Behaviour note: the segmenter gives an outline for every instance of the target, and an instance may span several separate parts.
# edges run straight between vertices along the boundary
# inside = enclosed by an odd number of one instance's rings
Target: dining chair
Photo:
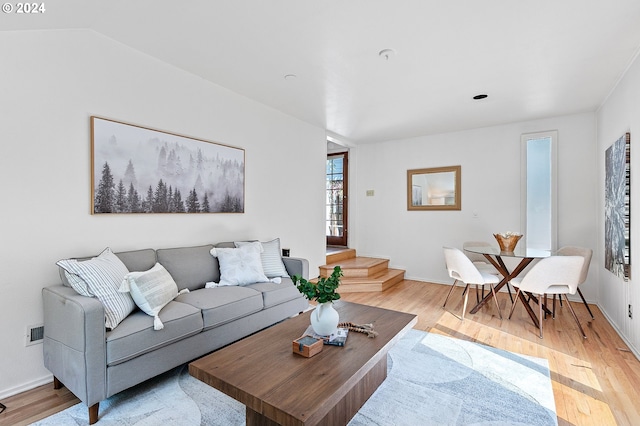
[[[470,259],[480,272],[484,272],[499,275],[498,270],[490,263],[487,260],[482,254],[471,252],[466,250],[466,248],[471,247],[491,247],[491,244],[486,242],[480,241],[467,241],[463,243],[463,250],[465,255]]]
[[[490,243],[483,241],[467,241],[463,243],[463,250],[465,254],[473,263],[477,267],[480,272],[483,272],[497,275],[501,275],[499,271],[490,263],[489,263],[484,255],[465,250],[469,247],[493,247]],[[513,304],[513,299],[511,291],[511,287],[508,282],[506,286],[510,299]],[[484,289],[481,296],[484,298]]]
[[[500,280],[499,276],[494,274],[479,271],[472,261],[460,250],[456,248],[444,247],[445,262],[449,276],[454,280],[443,305],[444,309],[451,293],[457,282],[460,281],[465,284],[463,309],[461,319],[464,320],[464,315],[467,307],[470,284],[481,285],[484,290],[484,285],[489,285],[495,301],[499,316],[502,320],[502,316],[494,289],[494,284],[498,284]]]
[[[593,320],[595,318],[580,289],[580,285],[586,281],[588,274],[593,252],[591,249],[577,246],[565,246],[556,251],[557,255],[566,256],[582,256],[584,259],[584,263],[582,268],[578,285],[577,291],[590,315]],[[553,301],[554,303],[553,316],[555,319],[555,295]]]
[[[521,292],[533,293],[538,295],[539,317],[538,319],[540,338],[543,338],[543,295],[548,294],[558,295],[560,298],[564,296],[568,306],[584,339],[586,336],[584,331],[567,297],[567,294],[576,294],[584,260],[583,256],[551,256],[540,260],[522,277],[516,277],[511,282],[513,286],[517,288],[515,301],[510,311],[509,320],[513,313]]]

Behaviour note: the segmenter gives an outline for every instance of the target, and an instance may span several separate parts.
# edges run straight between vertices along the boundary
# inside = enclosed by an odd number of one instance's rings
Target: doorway
[[[348,228],[347,230],[348,218],[348,152],[342,152],[340,153],[332,153],[327,155],[326,170],[326,242],[327,246],[336,246],[347,247]]]

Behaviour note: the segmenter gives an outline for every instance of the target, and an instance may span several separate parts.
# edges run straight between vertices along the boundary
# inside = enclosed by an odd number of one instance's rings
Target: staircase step
[[[336,266],[340,266],[342,270],[344,278],[357,277],[369,277],[372,275],[382,272],[388,268],[389,260],[385,259],[365,257],[355,257],[322,266],[320,266],[320,277],[329,277]]]
[[[368,292],[378,292],[383,291],[395,285],[403,280],[405,271],[396,269],[387,269],[367,277],[342,277],[338,291],[341,293]]]
[[[343,261],[347,259],[356,258],[356,249],[343,249],[331,252],[326,255],[326,263],[331,264]]]

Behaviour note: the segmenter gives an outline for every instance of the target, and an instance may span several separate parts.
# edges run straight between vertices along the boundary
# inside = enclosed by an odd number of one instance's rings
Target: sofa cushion
[[[201,312],[191,305],[172,301],[163,308],[159,315],[164,325],[163,331],[154,331],[153,318],[140,311],[136,311],[123,320],[117,328],[107,333],[106,352],[106,361],[109,366],[121,363],[198,333],[202,330],[203,324]]]
[[[268,279],[264,274],[260,255],[262,248],[259,242],[244,245],[238,248],[213,248],[209,251],[213,257],[217,258],[220,266],[220,283],[213,282],[214,286],[224,286],[245,285],[260,282],[268,281]]]
[[[143,271],[148,270],[154,266],[156,262],[156,253],[154,249],[144,249],[138,250],[114,253],[127,267],[130,272]]]
[[[201,310],[204,323],[203,327],[203,331],[232,321],[259,311],[263,309],[263,297],[259,291],[245,287],[233,286],[227,286],[225,287],[208,288],[193,291],[178,296],[175,301],[192,305],[192,306]]]
[[[190,290],[195,290],[204,287],[207,282],[218,282],[220,277],[219,272],[218,261],[210,255],[211,245],[205,245],[203,246],[163,249],[157,249],[157,261],[163,265],[171,275],[178,286],[179,290],[186,288]]]
[[[279,284],[269,282],[267,283],[256,283],[245,287],[253,289],[262,293],[264,308],[269,308],[294,299],[301,297],[301,294],[295,286],[290,278],[282,278],[282,282]]]
[[[58,261],[57,265],[71,275],[67,278],[73,278],[70,282],[79,294],[96,297],[104,305],[105,315],[105,328],[113,329],[136,308],[134,302],[129,293],[120,293],[118,289],[125,275],[129,272],[127,268],[118,257],[114,255],[110,248],[106,249],[96,257],[82,261],[75,259],[66,259]]]
[[[277,238],[270,241],[262,242],[236,242],[234,243],[236,247],[240,247],[251,244],[260,244],[262,249],[260,255],[264,273],[268,278],[281,277],[288,277],[288,275],[281,256],[280,239]]]

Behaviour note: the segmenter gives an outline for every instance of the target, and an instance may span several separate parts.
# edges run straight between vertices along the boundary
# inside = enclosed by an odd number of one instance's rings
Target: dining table
[[[501,280],[495,287],[496,292],[509,283],[512,279],[516,277],[534,260],[548,257],[552,255],[551,250],[546,250],[524,247],[517,247],[512,251],[502,251],[500,248],[491,246],[483,246],[473,247],[464,247],[465,251],[481,254],[493,265],[502,276]],[[528,298],[523,292],[519,292],[519,297],[535,326],[538,327],[539,323],[537,316],[529,304],[529,300],[533,299],[537,303],[543,303],[529,293]],[[470,312],[474,314],[493,297],[492,293],[487,293]],[[511,270],[505,265],[504,258],[518,258],[520,260],[516,267]],[[545,306],[544,308],[545,312],[551,313]]]

